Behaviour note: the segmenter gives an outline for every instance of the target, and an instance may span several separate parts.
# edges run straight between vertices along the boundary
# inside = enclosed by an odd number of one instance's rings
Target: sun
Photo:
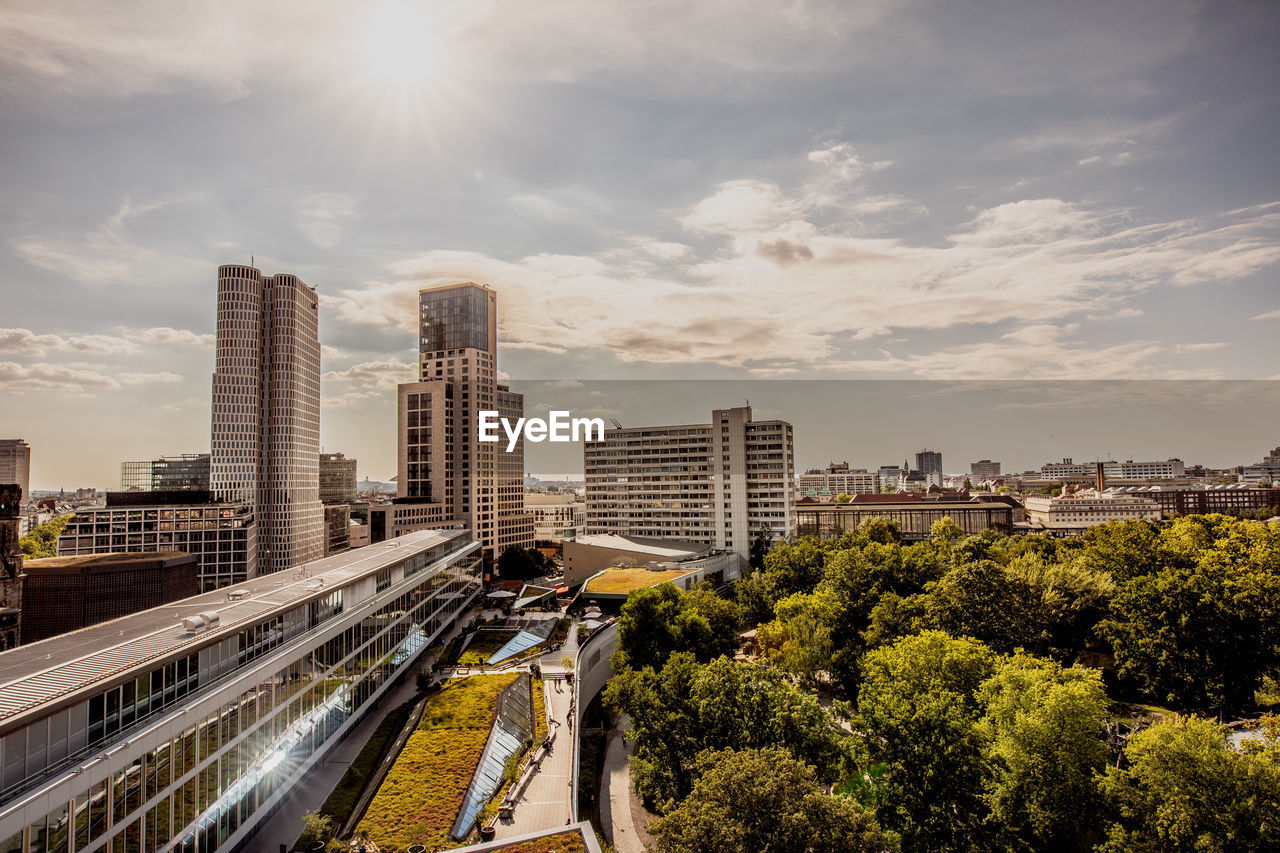
[[[407,2],[389,2],[381,5],[373,16],[369,27],[366,54],[367,67],[370,74],[383,84],[404,88],[416,87],[430,80],[438,72],[440,61],[440,45],[429,17],[421,6]]]

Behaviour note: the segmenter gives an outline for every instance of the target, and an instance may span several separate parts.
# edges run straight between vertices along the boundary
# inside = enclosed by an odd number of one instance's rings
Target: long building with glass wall
[[[465,530],[422,531],[53,638],[0,654],[0,851],[212,852],[251,848],[252,833],[292,787],[478,595],[481,583],[480,547]]]

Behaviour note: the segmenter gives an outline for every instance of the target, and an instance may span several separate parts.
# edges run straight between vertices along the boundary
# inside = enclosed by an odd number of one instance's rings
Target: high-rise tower
[[[533,520],[524,507],[523,439],[508,454],[504,444],[480,443],[477,431],[478,411],[495,410],[512,421],[523,415],[523,396],[497,383],[496,350],[497,328],[497,294],[479,284],[465,283],[421,290],[419,297],[419,381],[399,386],[399,445],[398,498],[443,506],[441,517],[466,524],[491,559],[509,546],[532,547]]]
[[[318,337],[318,300],[315,291],[292,274],[265,275],[250,266],[230,265],[219,267],[216,366],[213,381],[210,481],[215,501],[249,501],[254,507],[257,529],[257,573],[275,572],[324,556],[324,517],[319,495],[319,416],[320,348]]]

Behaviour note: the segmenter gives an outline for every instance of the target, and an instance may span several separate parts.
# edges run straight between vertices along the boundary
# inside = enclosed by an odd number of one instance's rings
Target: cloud
[[[49,352],[77,352],[103,355],[134,354],[142,351],[141,345],[210,345],[215,342],[213,335],[165,327],[156,327],[142,330],[122,330],[117,335],[91,334],[76,335],[38,334],[23,328],[0,329],[0,352],[18,355],[43,356]]]
[[[116,284],[166,284],[185,276],[198,277],[208,272],[191,258],[167,253],[142,245],[129,235],[134,220],[183,200],[175,199],[135,203],[127,195],[112,215],[79,236],[30,234],[12,239],[10,245],[15,254],[34,266],[49,270],[90,286],[102,286]]]
[[[323,374],[322,379],[327,382],[357,382],[367,387],[382,389],[393,389],[399,384],[413,382],[417,374],[417,365],[405,363],[395,359],[383,361],[373,361],[360,363],[342,370],[328,371]]]
[[[1176,345],[1176,353],[1182,353],[1197,352],[1219,350],[1228,347],[1228,343],[1224,342],[1207,342],[1203,343],[1181,344]]]
[[[603,349],[623,363],[712,364],[754,370],[797,368],[827,371],[893,370],[916,375],[951,375],[945,359],[956,356],[983,374],[1019,375],[1019,358],[1032,357],[1050,375],[1125,375],[1123,371],[1153,372],[1146,360],[1169,355],[1173,349],[1152,343],[1093,348],[1062,343],[1073,333],[1072,318],[1138,316],[1124,301],[1156,289],[1230,283],[1280,261],[1280,212],[1271,204],[1183,220],[1137,221],[1129,211],[1054,198],[1026,199],[976,210],[941,240],[922,244],[904,237],[872,236],[858,219],[822,216],[821,200],[859,197],[858,180],[848,184],[829,162],[791,187],[751,177],[724,182],[659,226],[705,239],[674,268],[656,272],[642,238],[625,236],[595,255],[536,254],[507,259],[474,252],[436,250],[389,264],[377,280],[325,297],[325,308],[347,322],[415,331],[418,288],[464,281],[482,281],[500,292],[503,347],[550,352]],[[913,330],[918,332],[1012,323],[1019,329],[989,349],[939,350],[941,361],[924,356],[867,360],[850,356],[849,343]],[[1046,336],[1058,346],[1037,353],[1032,341]],[[928,336],[912,335],[916,348],[928,347]]]
[[[1256,315],[1251,318],[1253,320],[1259,320],[1280,319],[1280,310],[1275,310],[1266,312]]]
[[[147,373],[123,372],[112,376],[105,364],[77,362],[57,364],[43,362],[24,365],[13,362],[0,362],[0,390],[17,391],[55,391],[89,393],[101,390],[117,390],[127,385],[166,384],[183,382],[182,376],[166,371]]]
[[[300,200],[298,207],[298,230],[318,247],[325,249],[333,249],[339,244],[344,228],[358,213],[357,202],[353,196],[334,192],[324,192],[306,196]]]
[[[170,384],[184,381],[182,376],[171,372],[164,371],[148,373],[121,373],[116,376],[122,384],[128,385],[151,384]]]

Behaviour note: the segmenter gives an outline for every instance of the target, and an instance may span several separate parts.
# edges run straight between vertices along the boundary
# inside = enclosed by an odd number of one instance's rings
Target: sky
[[[1223,380],[1280,378],[1280,169],[1273,150],[1280,135],[1280,7],[1268,2],[887,2],[362,2],[87,3],[7,0],[0,26],[0,432],[32,443],[34,488],[115,485],[121,460],[207,450],[217,265],[253,261],[266,273],[293,272],[320,291],[323,362],[322,444],[360,459],[360,475],[387,480],[394,470],[394,384],[413,378],[416,290],[470,279],[499,291],[499,368],[514,381],[627,379]],[[859,458],[861,447],[826,444],[805,449],[812,457]],[[1235,462],[1251,461],[1265,450],[1252,435]]]

